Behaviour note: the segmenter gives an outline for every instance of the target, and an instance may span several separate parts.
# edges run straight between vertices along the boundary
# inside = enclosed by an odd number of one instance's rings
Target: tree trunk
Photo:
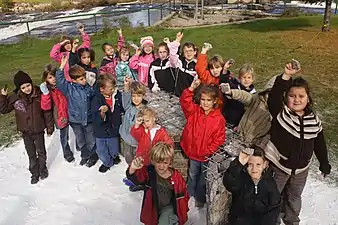
[[[195,11],[194,18],[195,20],[198,19],[198,6],[199,0],[196,0],[195,4],[196,2],[195,7]]]
[[[325,11],[324,16],[324,20],[322,28],[322,31],[325,32],[330,31],[331,14],[332,9],[331,11],[332,0],[326,0]]]
[[[204,19],[204,0],[201,0],[201,15],[203,21]]]

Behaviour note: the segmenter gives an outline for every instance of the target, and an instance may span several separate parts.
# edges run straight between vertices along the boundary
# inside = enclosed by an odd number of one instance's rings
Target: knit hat
[[[153,38],[150,36],[145,36],[147,37],[142,37],[140,41],[141,48],[145,47],[144,46],[144,45],[149,44],[153,46],[154,45]]]
[[[32,85],[32,80],[28,74],[22,71],[18,71],[14,76],[14,77],[13,81],[15,85],[17,90],[19,90],[21,85],[25,84],[26,83],[31,83]]]

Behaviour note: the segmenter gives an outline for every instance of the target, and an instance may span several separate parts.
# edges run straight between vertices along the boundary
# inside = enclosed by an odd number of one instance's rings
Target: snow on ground
[[[59,16],[53,19],[41,21],[33,22],[29,23],[29,26],[30,30],[37,28],[59,23],[62,22],[72,21],[80,19],[87,19],[93,17],[93,15],[87,15],[90,14],[96,13],[106,7],[96,7],[89,10],[91,11],[85,12],[79,12],[79,10],[73,10],[67,11],[65,15]],[[27,26],[24,22],[23,24],[19,24],[11,25],[11,26],[0,29],[0,40],[6,39],[15,36],[27,33]],[[63,16],[73,15],[77,15],[75,14],[80,14],[85,16],[77,17],[66,18],[56,19]]]
[[[0,225],[119,225],[135,225],[140,224],[139,217],[143,192],[131,193],[126,186],[122,183],[127,165],[124,162],[104,174],[98,172],[99,163],[92,168],[78,166],[80,152],[76,152],[77,162],[70,164],[63,159],[59,143],[58,131],[51,137],[45,139],[48,153],[48,160],[47,164],[50,174],[49,178],[34,185],[30,185],[30,175],[28,169],[28,159],[25,152],[23,142],[19,141],[13,147],[9,147],[0,152]],[[316,173],[311,173],[303,197],[303,210],[301,216],[302,221],[301,225],[333,225],[338,224],[338,189],[321,182]],[[206,225],[205,218],[206,208],[198,211],[192,207],[190,208],[188,225]]]

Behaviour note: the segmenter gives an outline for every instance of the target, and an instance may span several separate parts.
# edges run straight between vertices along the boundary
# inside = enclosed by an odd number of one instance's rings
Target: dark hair
[[[71,67],[69,71],[69,75],[71,79],[75,80],[81,77],[86,77],[86,72],[82,67],[78,65],[75,65]]]
[[[105,87],[107,83],[111,83],[115,88],[116,84],[116,81],[114,77],[112,75],[108,74],[101,74],[98,80],[97,84],[99,88],[103,87],[103,88]]]
[[[55,66],[51,64],[47,64],[46,66],[45,64],[44,71],[42,77],[42,82],[45,82],[47,78],[47,77],[49,74],[55,76],[56,74],[56,70],[57,70],[56,66]]]
[[[185,47],[189,48],[193,48],[194,50],[195,52],[196,50],[196,57],[198,53],[198,48],[195,44],[190,42],[187,42],[183,44],[181,54],[183,57],[183,51]]]
[[[102,45],[102,49],[104,53],[105,51],[105,47],[107,46],[111,46],[113,49],[113,45],[109,43],[103,43]]]
[[[160,47],[164,47],[166,50],[169,56],[170,51],[169,53],[169,48],[167,44],[163,42],[162,42],[158,45],[158,49],[157,49],[158,51]]]
[[[263,158],[263,160],[266,160],[265,155],[265,154],[264,150],[260,147],[256,145],[252,145],[250,148],[254,149],[253,157],[254,156],[255,156]]]
[[[205,94],[211,97],[212,99],[217,100],[219,96],[219,92],[218,87],[217,85],[207,85],[203,84],[195,91],[197,92],[196,95],[197,99],[195,99],[196,103],[199,104],[200,104],[201,94]],[[214,108],[218,105],[216,104],[215,103]]]
[[[81,57],[83,53],[87,52],[89,53],[91,62],[95,61],[95,51],[93,49],[85,48],[80,48],[77,52],[77,54],[79,62],[81,62]]]
[[[69,40],[69,41],[72,46],[73,40],[71,37],[65,35],[62,35],[60,40],[61,42],[65,40]],[[66,52],[66,50],[63,44],[60,49],[60,52]]]
[[[292,84],[290,85],[285,93],[284,99],[284,103],[287,104],[287,98],[289,91],[290,93],[291,88],[304,88],[308,96],[308,99],[309,101],[304,110],[304,111],[311,110],[312,108],[313,101],[311,96],[310,93],[310,89],[309,84],[305,79],[301,77],[298,77],[292,80]]]

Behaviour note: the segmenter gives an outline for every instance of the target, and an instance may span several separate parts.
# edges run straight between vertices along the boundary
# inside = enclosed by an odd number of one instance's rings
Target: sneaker
[[[80,164],[81,166],[85,165],[88,161],[88,159],[81,159]]]
[[[105,166],[102,164],[99,168],[99,172],[103,173],[107,172],[110,168],[110,167]]]
[[[120,157],[117,155],[113,160],[114,164],[116,165],[120,163],[121,161]]]
[[[205,203],[200,202],[196,200],[195,201],[195,207],[198,208],[203,208],[205,204]]]
[[[40,176],[41,180],[42,180],[46,179],[49,175],[48,171],[47,170],[43,172],[40,174]]]
[[[145,186],[143,185],[134,185],[136,186],[131,186],[129,187],[129,191],[134,192],[141,191],[145,190]]]
[[[87,167],[89,168],[95,165],[98,160],[96,159],[89,159],[86,164]]]
[[[39,177],[37,176],[32,176],[31,179],[31,184],[35,184],[38,183],[39,179]]]

